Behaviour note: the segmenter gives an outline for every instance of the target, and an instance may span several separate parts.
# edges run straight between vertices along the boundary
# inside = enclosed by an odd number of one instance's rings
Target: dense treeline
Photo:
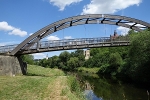
[[[69,71],[73,71],[79,67],[89,67],[87,68],[99,67],[100,69],[98,73],[98,74],[110,76],[121,76],[129,78],[136,81],[143,82],[150,82],[150,65],[150,39],[149,41],[150,36],[150,32],[149,30],[145,30],[142,32],[135,32],[133,30],[129,31],[128,35],[121,37],[130,37],[131,42],[130,45],[131,46],[117,47],[112,47],[98,48],[94,48],[90,49],[90,53],[91,57],[87,60],[83,59],[86,57],[83,54],[83,50],[77,50],[74,52],[68,53],[70,52],[64,51],[58,56],[54,56],[50,58],[46,59],[43,59],[36,63],[36,64],[40,65],[44,67],[55,68],[57,68]],[[24,60],[26,58],[25,56]]]
[[[92,58],[91,58],[85,62],[87,62],[86,66],[89,67],[100,67],[99,74],[107,75],[111,76],[112,75],[118,76],[120,77],[121,76],[129,78],[132,80],[139,82],[150,82],[150,65],[150,39],[149,41],[150,35],[150,31],[148,30],[146,30],[142,32],[138,32],[130,31],[128,35],[126,36],[129,36],[131,41],[131,45],[127,47],[119,47],[105,48],[91,49],[91,52]]]
[[[77,50],[74,52],[69,53],[68,51],[64,51],[58,56],[54,56],[47,59],[46,58],[39,61],[37,64],[44,67],[55,68],[57,68],[68,71],[73,71],[77,68],[83,66],[85,59],[83,58],[85,58],[83,54],[83,50]]]

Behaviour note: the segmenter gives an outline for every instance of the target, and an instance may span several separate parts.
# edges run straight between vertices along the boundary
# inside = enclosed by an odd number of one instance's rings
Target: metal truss
[[[11,55],[16,55],[23,50],[27,50],[32,46],[36,44],[38,50],[39,42],[40,40],[53,33],[60,30],[73,26],[87,24],[107,24],[120,26],[132,29],[138,31],[142,31],[143,29],[150,28],[150,24],[146,22],[136,19],[124,16],[115,15],[103,14],[90,14],[86,15],[81,15],[67,18],[53,23],[43,28],[36,32],[32,35],[30,36],[21,43],[14,49],[12,51],[10,54]]]

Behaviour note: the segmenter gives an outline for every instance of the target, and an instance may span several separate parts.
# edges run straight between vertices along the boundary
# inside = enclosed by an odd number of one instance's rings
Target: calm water
[[[107,79],[109,78],[99,77],[98,75],[94,74],[90,75],[87,73],[83,74],[79,73],[77,74],[81,77],[82,81],[83,81],[90,84],[92,88],[93,89],[87,89],[83,92],[85,93],[88,100],[149,100],[148,94],[147,91],[149,87],[143,86],[136,86],[130,83],[125,83],[114,78],[110,79],[111,78]]]

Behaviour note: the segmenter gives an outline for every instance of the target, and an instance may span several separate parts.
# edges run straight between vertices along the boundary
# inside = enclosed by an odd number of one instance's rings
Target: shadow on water
[[[101,77],[95,74],[82,73],[78,73],[78,75],[81,79],[82,80],[84,81],[84,85],[86,81],[87,82],[92,86],[95,88],[91,89],[86,89],[86,87],[84,92],[86,96],[87,100],[149,100],[149,93],[146,88],[136,86],[127,82],[126,83],[119,80],[115,78],[111,78]]]

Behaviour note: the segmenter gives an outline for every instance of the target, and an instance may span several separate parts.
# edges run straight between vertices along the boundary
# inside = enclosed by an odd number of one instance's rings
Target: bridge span
[[[33,44],[35,45],[29,44],[27,45],[33,45],[28,48],[22,48],[18,53],[18,55],[28,54],[44,52],[53,51],[64,50],[79,49],[88,48],[105,47],[122,46],[128,46],[130,42],[128,37],[120,36],[115,39],[111,39],[110,37],[103,37],[89,38],[85,38],[69,39],[58,40],[48,41],[41,41],[37,43]],[[19,45],[9,45],[7,46],[1,46],[0,49],[0,54],[2,54],[9,55],[12,50]]]
[[[130,41],[126,36],[122,37],[120,36],[114,39],[110,38],[110,37],[90,38],[70,39],[69,40],[41,41],[41,40],[51,34],[60,30],[74,26],[88,24],[107,24],[125,27],[136,31],[142,31],[146,29],[150,28],[150,23],[137,19],[124,16],[115,15],[103,14],[87,14],[89,15],[84,15],[74,16],[57,21],[46,26],[42,28],[24,40],[22,43],[14,45],[5,46],[1,46],[0,49],[0,75],[12,74],[10,75],[12,75],[20,73],[22,71],[23,74],[26,73],[26,64],[20,59],[20,55],[27,54],[45,52],[51,51],[66,50],[74,49],[87,48],[105,47],[122,46],[126,46],[130,45]]]
[[[87,15],[83,15],[75,16],[63,19],[55,22],[44,27],[36,32],[32,35],[27,38],[15,48],[11,51],[10,55],[14,56],[19,54],[19,53],[21,54],[20,50],[23,53],[29,53],[36,52],[36,50],[28,52],[29,51],[23,51],[29,48],[33,47],[33,45],[38,44],[40,40],[41,40],[51,34],[60,30],[74,26],[86,24],[107,24],[120,26],[132,29],[138,31],[142,31],[144,29],[150,28],[150,24],[141,20],[124,16],[115,15],[103,14],[89,14]],[[84,47],[89,46],[86,44],[84,44]],[[39,50],[40,53],[42,49],[38,48]],[[43,49],[43,53],[45,51],[48,51]],[[54,49],[50,49],[52,50],[56,50],[56,48]],[[65,45],[64,47],[66,48]]]

